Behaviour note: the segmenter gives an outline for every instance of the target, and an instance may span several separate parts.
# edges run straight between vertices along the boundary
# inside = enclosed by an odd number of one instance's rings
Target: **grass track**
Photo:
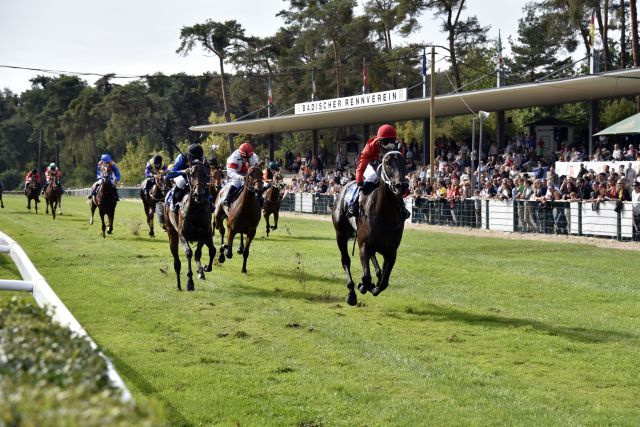
[[[172,425],[388,425],[554,425],[599,424],[636,425],[640,416],[640,288],[637,271],[638,252],[598,248],[581,244],[508,240],[406,230],[389,288],[377,298],[358,295],[362,305],[353,309],[345,304],[346,289],[331,223],[290,217],[282,219],[280,228],[266,240],[262,222],[247,265],[249,275],[240,274],[241,256],[236,255],[196,284],[196,293],[178,293],[165,234],[149,240],[140,203],[125,201],[117,206],[114,235],[101,239],[99,223],[87,225],[89,208],[81,198],[64,198],[65,215],[56,218],[26,213],[24,197],[5,197],[6,208],[0,211],[0,229],[16,239],[72,312],[111,357],[134,394],[160,400]],[[0,276],[12,276],[16,271],[0,258]],[[356,265],[353,277],[362,274]]]

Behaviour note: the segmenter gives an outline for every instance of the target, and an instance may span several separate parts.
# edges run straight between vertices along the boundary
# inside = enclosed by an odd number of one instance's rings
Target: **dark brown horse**
[[[40,202],[39,198],[40,188],[40,184],[33,175],[29,181],[25,189],[25,194],[28,201],[27,208],[30,214],[31,210],[31,201],[34,200],[35,213],[38,214],[38,203]]]
[[[221,246],[218,261],[222,263],[227,259],[232,259],[232,243],[236,234],[241,234],[240,246],[237,253],[243,253],[242,274],[247,272],[246,265],[251,243],[255,236],[260,217],[261,208],[258,199],[258,195],[262,189],[262,174],[260,168],[253,165],[248,171],[241,193],[228,209],[222,203],[230,186],[223,188],[218,194],[214,216],[214,226],[221,234]],[[226,217],[227,243],[224,245],[225,227],[224,221]],[[246,235],[246,247],[244,244],[243,235]]]
[[[189,191],[182,199],[181,207],[176,214],[171,211],[171,203],[166,203],[164,209],[166,228],[169,238],[170,249],[174,259],[174,269],[177,279],[177,290],[182,291],[180,278],[181,264],[179,254],[178,243],[182,244],[188,262],[187,283],[187,291],[195,290],[191,263],[192,255],[194,255],[199,279],[205,279],[205,272],[212,270],[213,259],[216,251],[212,238],[211,211],[207,188],[208,184],[208,176],[206,166],[196,161],[184,172],[187,176]],[[209,263],[204,268],[201,264],[202,246],[207,245],[209,252]],[[195,253],[191,250],[190,242],[197,242]]]
[[[366,199],[360,210],[361,214],[358,219],[347,217],[347,196],[356,183],[352,181],[343,188],[333,209],[332,218],[336,233],[336,239],[341,255],[342,265],[346,275],[348,291],[347,302],[351,306],[358,303],[350,270],[350,258],[348,252],[348,239],[356,236],[359,246],[360,259],[363,269],[362,282],[357,286],[363,295],[369,290],[375,297],[387,288],[404,228],[404,219],[401,211],[402,195],[409,186],[405,174],[405,162],[400,152],[394,151],[386,154],[379,168],[380,183]],[[373,261],[378,283],[372,285],[369,261]],[[380,270],[375,254],[380,253],[384,259],[383,266]]]
[[[116,188],[111,179],[112,173],[105,164],[101,169],[101,182],[95,196],[90,199],[91,213],[89,224],[93,225],[93,217],[96,207],[98,208],[102,224],[102,230],[103,238],[106,237],[105,232],[106,228],[104,218],[105,214],[108,219],[108,228],[107,233],[111,234],[113,230],[113,222],[117,201],[116,192]]]
[[[263,215],[266,222],[266,229],[267,237],[269,236],[270,230],[276,230],[278,225],[279,211],[282,198],[283,181],[280,173],[276,172],[273,177],[273,179],[270,187],[265,191],[264,196]],[[274,225],[270,227],[269,219],[269,215],[273,215],[274,221]]]
[[[164,200],[168,186],[163,176],[165,173],[161,172],[153,176],[153,185],[147,194],[146,189],[146,180],[143,181],[140,188],[140,197],[142,200],[145,214],[149,228],[149,237],[155,237],[154,228],[154,214],[156,214],[156,207],[159,203],[163,210]],[[163,228],[165,227],[164,223],[161,220],[161,224]]]
[[[61,207],[61,203],[62,189],[61,184],[59,178],[54,178],[48,185],[45,191],[46,214],[50,213],[49,212],[49,206],[51,206],[53,220],[56,216],[56,209],[59,208],[59,213],[62,214]]]

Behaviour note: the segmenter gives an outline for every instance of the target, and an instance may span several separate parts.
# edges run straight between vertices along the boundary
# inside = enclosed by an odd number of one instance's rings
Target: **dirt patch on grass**
[[[439,226],[424,224],[405,224],[405,229],[412,229],[433,232],[480,237],[488,237],[512,240],[525,240],[555,242],[561,243],[584,244],[609,249],[616,249],[636,251],[640,251],[640,242],[630,241],[619,241],[612,239],[567,235],[554,235],[531,233],[513,233],[489,230],[484,230],[472,228]],[[289,212],[281,212],[281,216],[285,218],[291,218],[310,219],[320,221],[331,222],[331,215],[319,215]]]

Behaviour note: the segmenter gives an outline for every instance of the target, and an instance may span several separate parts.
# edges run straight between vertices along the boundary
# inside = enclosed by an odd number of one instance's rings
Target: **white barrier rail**
[[[0,280],[0,290],[19,291],[30,292],[38,305],[49,313],[53,321],[70,330],[79,337],[86,339],[94,350],[98,349],[96,344],[55,293],[43,277],[37,270],[21,247],[7,235],[0,231],[0,253],[8,253],[19,270],[23,280]],[[132,395],[108,358],[101,351],[97,352],[104,360],[107,367],[107,372],[111,385],[121,390],[121,399],[127,402],[132,401]]]

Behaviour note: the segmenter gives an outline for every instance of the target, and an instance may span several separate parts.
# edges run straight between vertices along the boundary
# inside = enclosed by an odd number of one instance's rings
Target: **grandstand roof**
[[[634,95],[640,94],[640,67],[579,77],[507,86],[503,87],[442,95],[435,97],[435,117],[463,115],[481,110],[488,111],[506,110],[526,107],[561,104]],[[421,119],[429,116],[429,98],[419,98],[396,103],[357,108],[346,110],[321,112],[312,114],[279,116],[275,117],[196,126],[189,128],[194,131],[224,133],[255,134],[266,134],[328,128],[353,125]]]

